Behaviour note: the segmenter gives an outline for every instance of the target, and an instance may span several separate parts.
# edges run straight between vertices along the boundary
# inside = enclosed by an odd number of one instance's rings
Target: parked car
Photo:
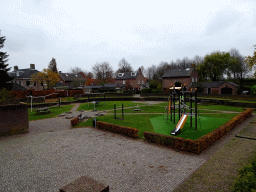
[[[241,95],[249,95],[249,91],[242,91]]]

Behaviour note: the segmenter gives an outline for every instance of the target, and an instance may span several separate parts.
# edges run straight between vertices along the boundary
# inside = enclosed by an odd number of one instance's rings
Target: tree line
[[[192,59],[185,57],[182,59],[178,59],[175,61],[165,62],[161,62],[157,65],[154,64],[146,69],[142,66],[135,70],[135,72],[140,70],[149,80],[161,84],[161,79],[165,71],[169,69],[182,68],[190,68],[194,63],[199,76],[199,82],[208,81],[215,81],[222,80],[226,79],[231,80],[241,85],[246,75],[255,68],[256,64],[256,51],[254,51],[253,56],[246,56],[241,55],[237,49],[233,48],[228,52],[214,51],[211,53],[204,56],[204,57],[196,55]],[[114,79],[118,73],[129,72],[134,72],[134,70],[130,63],[123,58],[119,61],[118,68],[115,72],[111,65],[106,61],[93,65],[91,73],[79,67],[70,68],[70,72],[75,74],[79,73],[84,76],[87,80],[86,84],[89,85],[93,82],[92,78],[97,79],[93,83],[100,84],[110,83],[114,82]],[[8,75],[8,71],[12,68],[8,67],[8,56],[6,52],[0,52],[0,90],[7,86],[7,82],[11,81],[13,79]],[[44,69],[41,73],[41,81],[45,81],[49,80],[49,76],[54,76],[56,82],[58,80],[57,75],[51,74],[51,71],[58,74],[56,60],[53,58],[48,66],[47,70]],[[0,37],[0,49],[4,47],[4,43],[6,39],[4,36]],[[256,50],[256,44],[254,45],[255,50]],[[256,77],[256,73],[254,73],[255,78]]]

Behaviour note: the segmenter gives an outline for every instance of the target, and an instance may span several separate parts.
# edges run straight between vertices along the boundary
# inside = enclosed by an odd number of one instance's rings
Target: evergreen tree
[[[7,82],[8,82],[12,80],[14,78],[11,78],[7,72],[12,68],[8,68],[6,67],[10,64],[6,64],[8,60],[8,56],[6,52],[1,52],[0,50],[0,90],[4,88],[5,86],[6,88]],[[0,35],[0,49],[4,47],[4,41],[7,39],[3,36],[2,38]]]
[[[48,67],[48,69],[52,70],[53,72],[58,73],[57,66],[57,64],[55,58],[52,58],[52,59],[49,64]]]

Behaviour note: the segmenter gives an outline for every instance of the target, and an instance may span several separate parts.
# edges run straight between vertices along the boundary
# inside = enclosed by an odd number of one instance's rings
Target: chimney
[[[18,70],[18,66],[14,66],[14,71],[17,71]]]
[[[30,69],[35,69],[35,64],[30,64]]]

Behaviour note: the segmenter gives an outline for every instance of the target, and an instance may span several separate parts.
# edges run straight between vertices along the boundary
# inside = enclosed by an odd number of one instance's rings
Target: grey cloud
[[[4,33],[9,35],[5,35],[6,37],[6,41],[5,48],[11,51],[15,52],[22,51],[26,49],[28,51],[30,50],[41,51],[45,49],[47,44],[47,36],[42,30],[38,29],[25,28],[18,26],[13,25],[15,26],[8,26],[6,30],[2,30],[7,32]]]
[[[230,11],[224,10],[226,11],[221,11],[217,12],[216,16],[210,21],[206,28],[206,30],[205,34],[208,35],[212,35],[221,33],[230,27],[234,26],[242,15],[241,14],[239,11]]]

